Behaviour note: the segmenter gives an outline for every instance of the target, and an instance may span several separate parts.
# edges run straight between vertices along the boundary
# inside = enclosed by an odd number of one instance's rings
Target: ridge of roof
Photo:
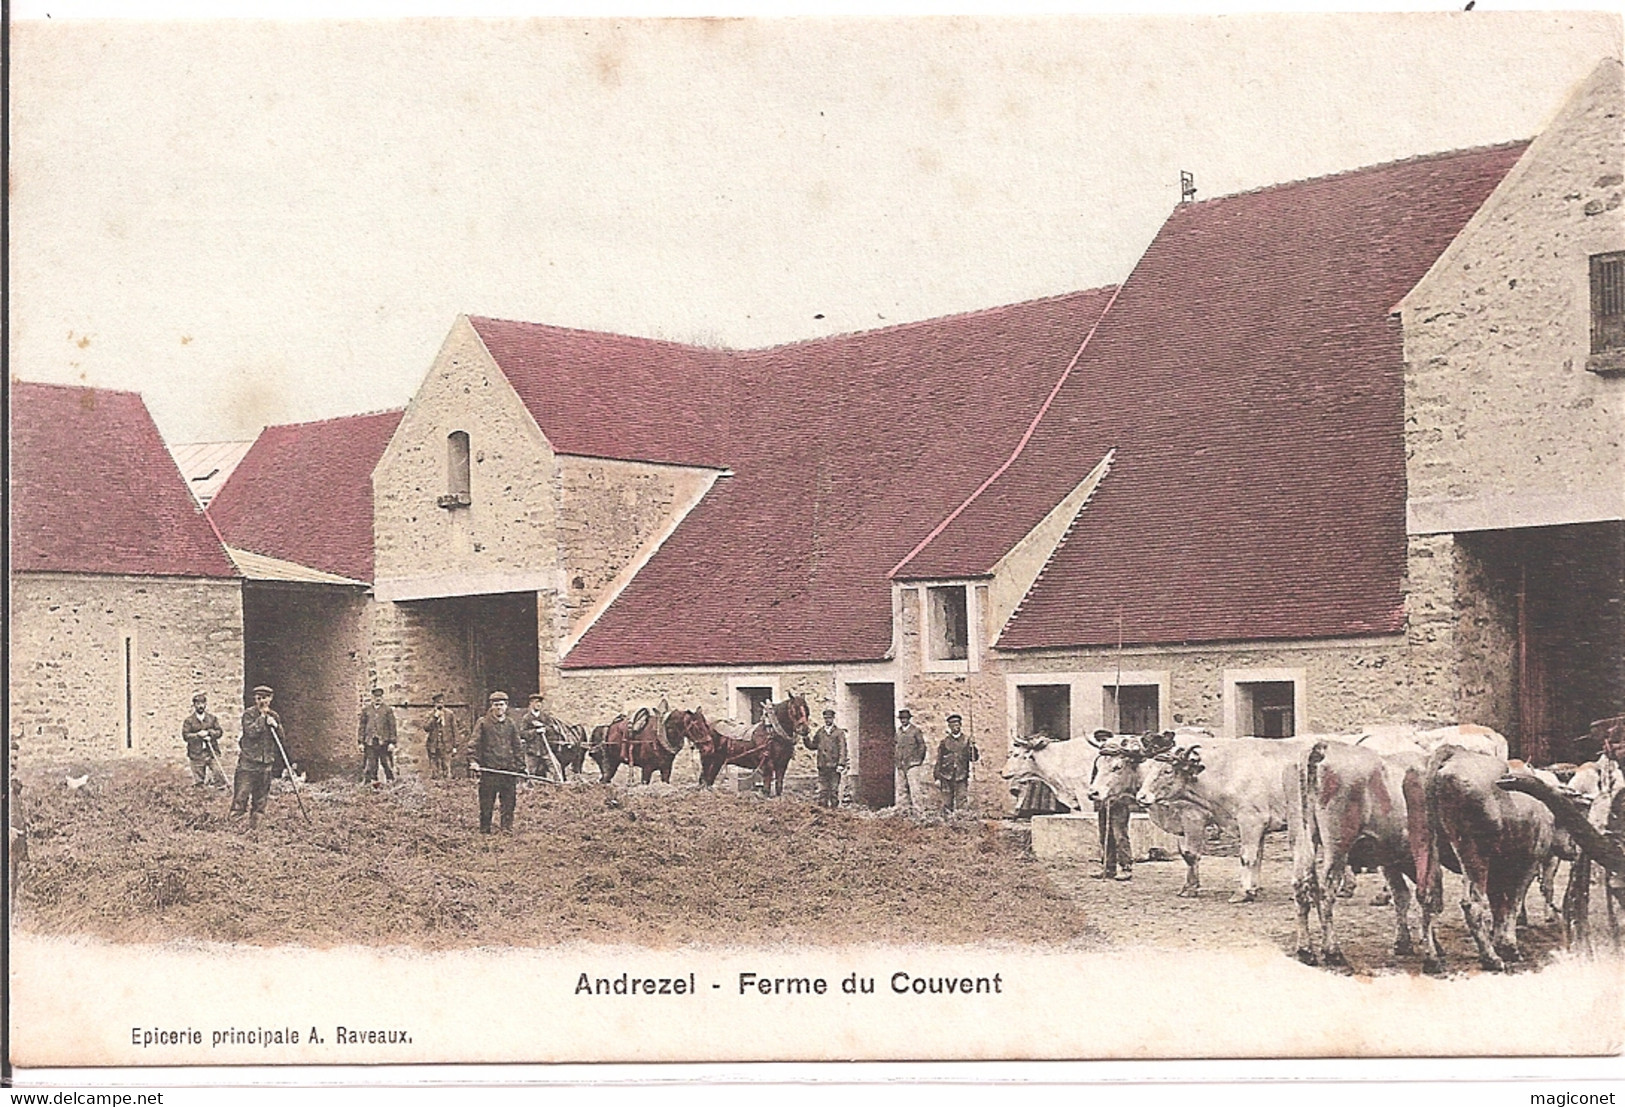
[[[963,501],[946,516],[900,561],[893,567],[888,576],[894,578],[919,554],[923,551],[1005,473],[1019,458],[1069,378],[1102,322],[1108,316],[1122,286],[1112,286],[1110,298],[1094,321],[1067,365],[1029,423],[1026,430],[1004,462],[991,474]]]
[[[716,354],[758,355],[805,348],[823,343],[835,343],[990,316],[1087,295],[1096,295],[1116,290],[1119,281],[1092,287],[1082,288],[984,307],[888,323],[883,326],[857,329],[757,345],[743,345],[690,343],[623,332],[594,330],[560,325],[473,315],[468,316],[471,323],[492,323],[500,325],[529,327],[585,337],[619,339],[639,343],[648,343],[686,351],[697,351]]]
[[[400,415],[405,413],[405,406],[379,409],[302,421],[271,424],[263,426],[261,432],[272,430],[285,430],[311,428],[355,420],[387,415]],[[223,444],[233,440],[221,440]]]
[[[1414,155],[1322,174],[1266,184],[1176,205],[1174,211],[1216,205],[1227,201],[1309,184],[1327,183],[1363,174],[1377,172],[1425,162],[1477,155],[1529,145],[1534,138],[1523,138],[1493,143]]]

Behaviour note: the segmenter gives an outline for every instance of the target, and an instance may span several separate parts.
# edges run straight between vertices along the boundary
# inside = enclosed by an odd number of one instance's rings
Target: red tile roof
[[[1106,288],[885,329],[730,354],[713,378],[660,384],[667,395],[703,395],[714,452],[687,454],[727,464],[736,475],[720,480],[565,659],[566,668],[879,659],[891,646],[891,567],[949,511],[962,501],[1013,448],[1110,297]],[[564,448],[582,448],[580,439],[566,438]]]
[[[1405,550],[1404,372],[1400,323],[1389,310],[1421,278],[1527,147],[1517,144],[1423,157],[1176,208],[1136,268],[1020,457],[999,480],[905,568],[910,575],[961,575],[985,569],[1034,523],[1111,447],[1117,447],[1116,464],[1003,633],[998,645],[1013,649],[1114,644],[1120,610],[1127,642],[1153,644],[1372,635],[1400,630]]]
[[[550,442],[561,453],[598,457],[726,468],[731,460],[726,420],[737,352],[628,336],[471,316],[471,324]]]
[[[211,526],[191,496],[139,393],[43,384],[13,380],[10,388],[11,512],[11,564],[14,572],[40,571],[128,575],[232,578],[238,575]]]
[[[207,509],[228,545],[370,583],[373,571],[373,523],[372,472],[404,414],[398,410],[265,428]]]

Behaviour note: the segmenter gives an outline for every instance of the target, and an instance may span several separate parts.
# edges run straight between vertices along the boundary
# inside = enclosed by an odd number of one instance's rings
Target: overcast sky
[[[997,20],[201,22],[170,24],[24,19],[13,26],[11,370],[20,378],[139,389],[171,442],[253,436],[262,425],[403,405],[459,312],[710,343],[761,345],[1007,303],[1122,280],[1178,198],[1178,171],[1193,171],[1202,198],[1416,154],[1532,136],[1599,58],[1620,55],[1620,19],[1615,15],[1481,12],[1404,16],[1263,16]]]

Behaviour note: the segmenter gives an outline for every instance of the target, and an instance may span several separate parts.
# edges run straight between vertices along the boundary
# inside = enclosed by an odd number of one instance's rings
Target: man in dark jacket
[[[223,771],[219,768],[220,742],[223,732],[216,716],[207,711],[207,698],[205,693],[199,692],[192,697],[192,710],[183,720],[181,731],[196,788],[211,784],[225,786]]]
[[[491,833],[493,806],[500,800],[502,830],[511,831],[513,827],[517,777],[524,772],[524,751],[518,728],[508,714],[508,696],[498,690],[489,696],[489,711],[476,722],[472,737],[471,768],[480,771],[479,788],[480,822],[482,833]]]
[[[361,774],[361,783],[376,783],[380,767],[389,781],[394,781],[394,754],[397,744],[396,724],[392,708],[385,703],[383,689],[374,687],[371,694],[372,700],[360,713],[358,744],[364,753],[364,762]]]
[[[970,765],[979,758],[979,753],[970,736],[962,732],[962,717],[958,714],[949,714],[946,720],[948,729],[939,746],[934,778],[943,793],[945,811],[952,812],[964,805],[970,777]]]
[[[248,826],[251,830],[265,809],[273,773],[273,767],[278,761],[278,746],[285,738],[280,718],[271,708],[273,689],[262,684],[253,690],[255,704],[244,713],[239,744],[239,755],[234,773],[231,815],[249,814]]]
[[[831,708],[823,712],[824,726],[803,740],[806,747],[817,752],[817,768],[819,779],[818,803],[831,808],[839,808],[841,779],[847,768],[847,732],[835,725],[835,713]]]

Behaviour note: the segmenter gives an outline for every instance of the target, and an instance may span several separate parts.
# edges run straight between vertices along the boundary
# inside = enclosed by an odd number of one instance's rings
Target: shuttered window
[[[1593,256],[1590,261],[1591,317],[1591,353],[1596,354],[1625,349],[1625,251]]]

